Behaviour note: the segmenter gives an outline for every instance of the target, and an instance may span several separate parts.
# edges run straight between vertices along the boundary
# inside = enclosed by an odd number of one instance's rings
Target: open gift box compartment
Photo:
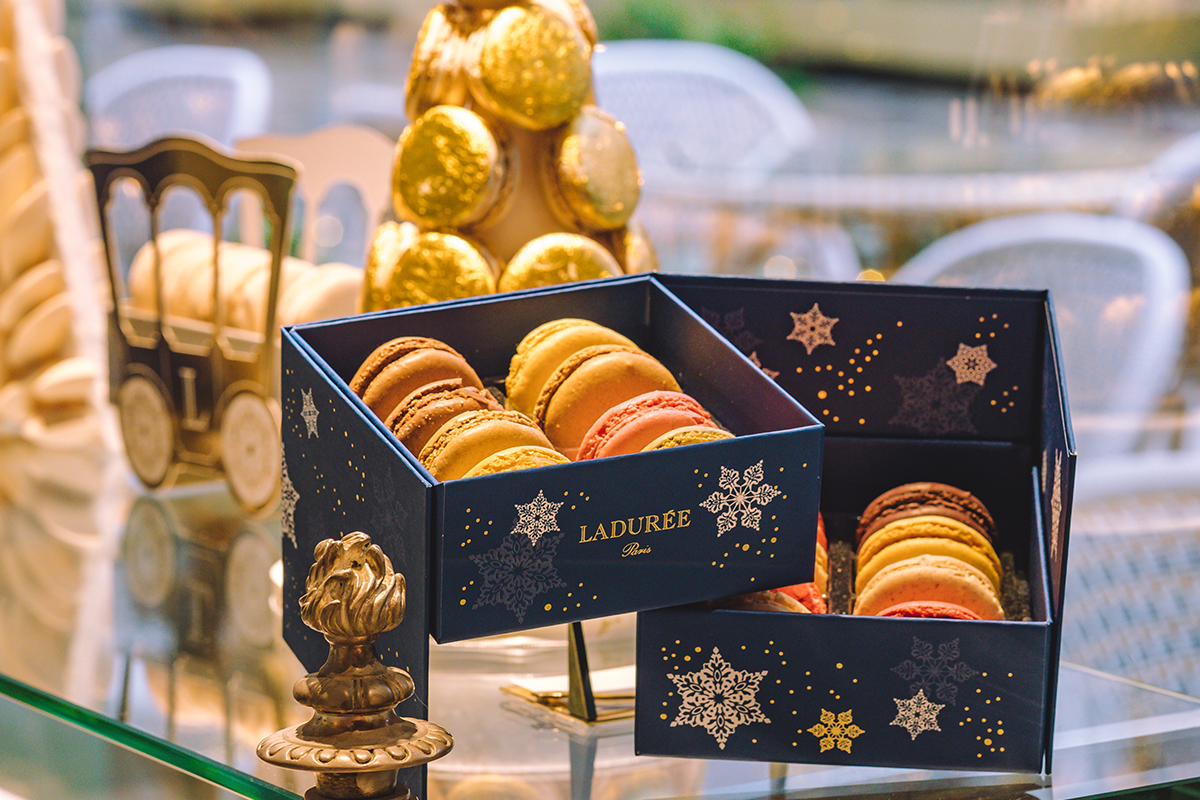
[[[853,540],[856,516],[877,493],[908,481],[931,480],[958,485],[978,495],[994,514],[999,531],[997,550],[1010,552],[1029,585],[1031,621],[977,622],[733,611],[693,605],[638,614],[636,751],[641,754],[832,764],[1049,772],[1068,528],[1075,458],[1050,300],[1046,292],[959,290],[872,284],[831,284],[728,277],[660,276],[664,286],[771,373],[781,386],[827,424],[820,505],[830,540]]]
[[[447,642],[689,602],[811,579],[824,426],[649,276],[641,275],[408,308],[283,329],[282,388],[284,459],[284,638],[309,670],[321,666],[328,645],[300,621],[297,604],[318,541],[358,529],[369,533],[407,580],[407,611],[403,624],[377,641],[381,657],[410,671],[421,694],[427,678],[429,635]],[[399,335],[439,338],[463,354],[487,384],[502,381],[520,339],[540,323],[563,317],[585,317],[620,331],[661,360],[695,398],[737,437],[707,444],[438,483],[348,388],[348,379],[375,347]],[[779,489],[760,506],[761,521],[744,513],[721,485],[734,472],[733,481]],[[613,521],[641,520],[641,533],[615,536]],[[726,499],[711,511],[702,504],[716,493]]]

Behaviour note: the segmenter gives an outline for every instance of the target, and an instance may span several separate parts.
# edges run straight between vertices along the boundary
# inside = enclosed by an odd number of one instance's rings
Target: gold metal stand
[[[256,751],[261,759],[279,767],[316,772],[316,787],[306,794],[306,800],[369,798],[373,800],[417,800],[407,787],[397,782],[399,769],[420,766],[448,754],[453,745],[451,734],[432,722],[398,716],[394,708],[413,694],[414,683],[406,671],[382,664],[373,645],[379,635],[399,625],[405,611],[405,582],[403,576],[394,572],[390,561],[365,533],[357,532],[319,542],[300,605],[303,622],[324,635],[331,645],[328,659],[321,669],[298,680],[292,691],[297,702],[315,709],[311,719],[299,726],[274,733],[261,741]]]

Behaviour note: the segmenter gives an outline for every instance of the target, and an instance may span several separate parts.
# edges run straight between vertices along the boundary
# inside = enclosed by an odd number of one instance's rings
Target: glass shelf
[[[9,732],[0,748],[0,788],[25,797],[130,796],[130,781],[153,783],[156,796],[211,797],[213,784],[236,796],[294,800],[312,785],[310,778],[267,766],[254,755],[258,740],[309,715],[289,694],[303,670],[279,637],[279,599],[269,573],[279,557],[281,537],[278,516],[251,520],[240,513],[223,484],[201,483],[148,495],[130,479],[122,461],[85,451],[45,451],[11,441],[0,447],[0,695],[0,727]],[[1200,705],[1189,660],[1174,659],[1176,674],[1155,687],[1083,646],[1095,630],[1067,625],[1064,658],[1061,674],[1052,776],[815,766],[635,757],[631,721],[586,727],[499,692],[501,685],[566,671],[566,644],[561,631],[432,647],[429,715],[455,735],[455,751],[430,767],[427,797],[463,800],[489,790],[511,798],[739,798],[904,795],[912,797],[1077,798],[1200,781]],[[619,620],[590,629],[589,648],[593,669],[632,663],[632,625]],[[1100,592],[1099,578],[1107,563],[1098,547],[1115,543],[1084,536],[1072,543],[1075,585]],[[1136,641],[1142,623],[1134,620],[1122,641],[1132,652],[1147,645]],[[1067,613],[1082,612],[1088,598],[1080,598]],[[1180,546],[1177,536],[1162,548]]]

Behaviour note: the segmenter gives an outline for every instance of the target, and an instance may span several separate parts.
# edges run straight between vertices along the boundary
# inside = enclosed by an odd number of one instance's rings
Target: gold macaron
[[[388,276],[388,283],[382,294],[389,307],[399,307],[492,293],[496,290],[494,259],[479,245],[464,237],[448,232],[424,232],[416,235],[408,247],[401,254]]]
[[[574,117],[583,105],[591,90],[591,46],[577,23],[543,6],[530,3],[516,3],[497,11],[485,27],[468,38],[467,74],[471,97],[489,112],[515,125],[534,130],[543,130],[563,124]]]
[[[617,229],[597,234],[597,238],[614,254],[625,273],[630,274],[658,271],[661,266],[652,241],[644,225],[635,217],[629,221],[627,225]]]
[[[359,311],[364,312],[392,308],[402,305],[390,292],[392,274],[402,255],[417,237],[417,227],[411,222],[384,221],[376,230],[366,254]]]
[[[623,124],[596,106],[586,104],[576,117],[547,136],[549,155],[542,162],[547,172],[544,181],[550,206],[564,223],[590,231],[607,231],[622,227],[628,222],[639,200],[643,180],[637,166],[637,159]]]
[[[460,106],[440,105],[430,109],[405,128],[398,140],[393,175],[393,203],[398,216],[427,228],[458,228],[472,225],[503,214],[506,200],[511,196],[513,172],[510,168],[508,150],[479,115]]]
[[[465,66],[466,39],[472,26],[479,24],[478,16],[471,13],[462,5],[442,3],[436,6],[428,12],[419,31],[405,86],[405,109],[408,119],[415,120],[430,108],[439,105],[463,105],[468,95]]]
[[[524,245],[510,260],[499,277],[497,287],[499,291],[509,291],[576,281],[611,277],[622,274],[620,266],[613,255],[594,239],[574,233],[556,232],[537,237]]]

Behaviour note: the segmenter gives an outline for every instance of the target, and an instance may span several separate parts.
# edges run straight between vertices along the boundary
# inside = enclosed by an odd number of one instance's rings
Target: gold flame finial
[[[376,636],[399,625],[405,613],[405,581],[402,574],[395,573],[389,559],[366,533],[355,532],[343,536],[340,540],[328,539],[319,543],[315,551],[315,561],[308,574],[305,594],[300,598],[301,618],[305,624],[331,638],[356,639]]]

